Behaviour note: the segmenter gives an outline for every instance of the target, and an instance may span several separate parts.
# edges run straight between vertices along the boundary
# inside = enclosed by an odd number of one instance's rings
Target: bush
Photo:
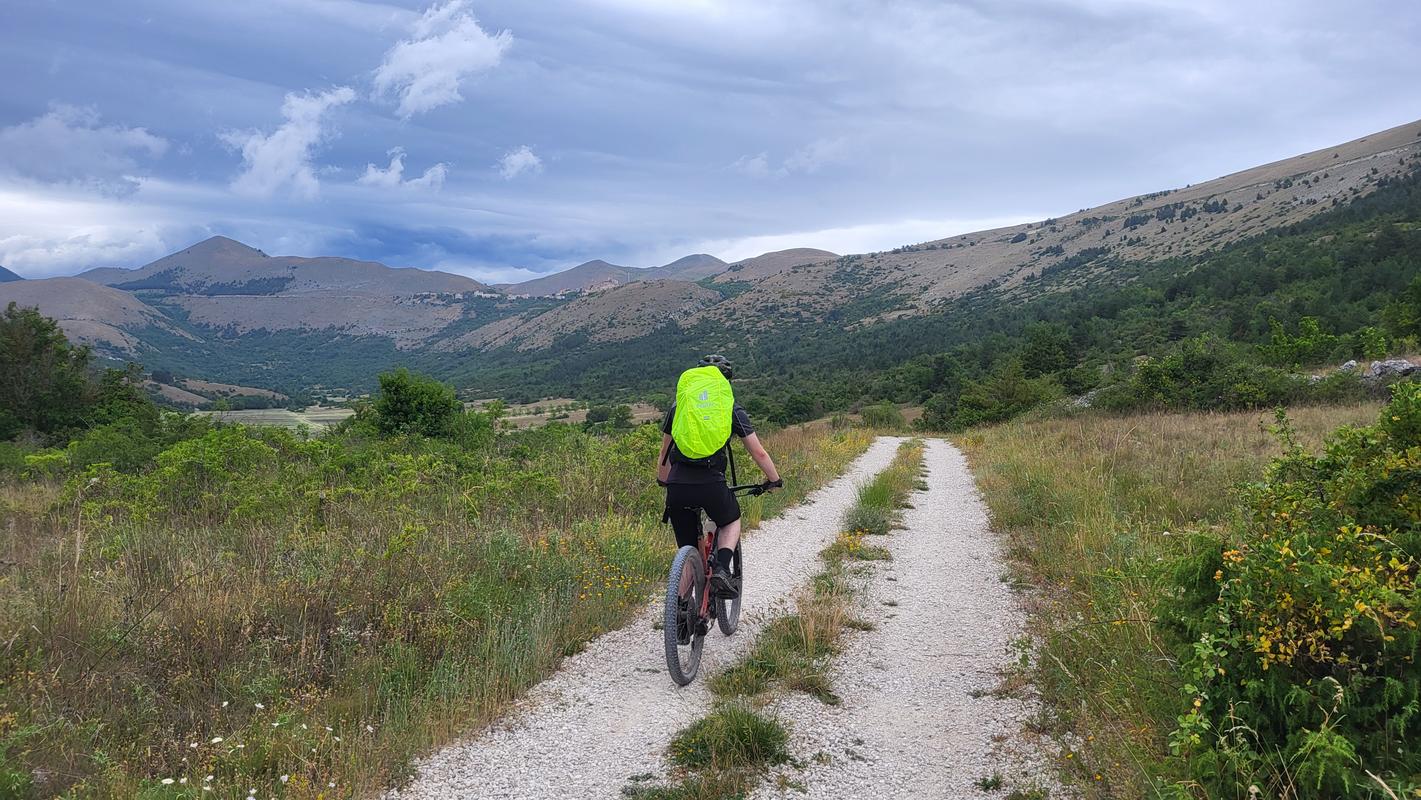
[[[81,437],[72,441],[67,448],[70,466],[80,469],[99,463],[107,463],[120,472],[136,471],[147,465],[162,448],[162,444],[146,434],[135,420],[124,420],[93,428]]]
[[[1303,382],[1296,376],[1283,370],[1254,364],[1245,359],[1239,347],[1211,336],[1184,341],[1164,358],[1144,360],[1125,380],[1106,387],[1096,399],[1095,405],[1111,410],[1156,409],[1181,410],[1236,410],[1285,404],[1303,395]]]
[[[1339,429],[1329,438],[1321,456],[1308,455],[1297,445],[1281,411],[1277,430],[1287,451],[1269,467],[1264,481],[1246,492],[1246,518],[1233,538],[1178,564],[1179,595],[1166,604],[1162,616],[1190,642],[1183,656],[1187,707],[1171,739],[1172,750],[1188,759],[1195,778],[1212,796],[1247,797],[1249,786],[1296,785],[1300,797],[1381,796],[1368,771],[1396,783],[1421,775],[1421,751],[1412,746],[1421,730],[1421,671],[1416,668],[1421,600],[1417,587],[1421,533],[1418,487],[1421,483],[1421,384],[1402,383],[1374,426]]]
[[[895,521],[895,515],[891,510],[875,506],[867,505],[860,503],[852,507],[846,512],[842,521],[843,530],[879,535],[888,534]]]
[[[863,407],[861,413],[864,424],[870,427],[885,429],[900,429],[906,426],[901,411],[894,405],[890,403],[880,403]]]
[[[417,434],[429,437],[447,436],[452,432],[463,407],[451,387],[426,376],[414,374],[403,368],[393,372],[380,374],[379,379],[379,393],[374,403],[376,426],[384,434]]]

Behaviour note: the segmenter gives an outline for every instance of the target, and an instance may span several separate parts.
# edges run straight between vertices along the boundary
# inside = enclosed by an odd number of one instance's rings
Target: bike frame
[[[708,532],[704,530],[706,518],[702,509],[702,526],[701,545],[706,585],[711,586],[716,545],[720,528],[716,527]],[[729,487],[730,491],[737,496],[755,496],[764,493],[764,487],[759,484],[749,484],[747,485],[733,485]],[[708,618],[713,591],[703,592],[699,614],[703,620]],[[733,457],[731,463],[732,481],[734,478]]]

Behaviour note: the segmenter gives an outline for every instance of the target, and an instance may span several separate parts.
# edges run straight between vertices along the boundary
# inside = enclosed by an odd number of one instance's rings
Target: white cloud
[[[815,174],[826,165],[847,160],[846,148],[844,138],[816,140],[792,153],[777,167],[772,167],[768,153],[762,152],[753,156],[743,156],[732,164],[732,169],[754,178],[783,178],[795,173],[806,174]]]
[[[392,157],[388,167],[381,169],[372,163],[368,163],[365,172],[356,180],[359,184],[378,187],[393,188],[402,186],[427,188],[437,191],[442,187],[448,173],[447,164],[440,163],[428,168],[420,177],[407,180],[403,179],[405,152],[403,148],[397,147],[387,152]]]
[[[799,172],[810,174],[816,173],[825,165],[843,161],[846,156],[845,140],[841,139],[823,139],[817,140],[798,150],[786,159],[782,171],[786,173]]]
[[[750,177],[759,178],[768,177],[771,173],[767,152],[762,152],[754,156],[744,156],[737,160],[731,167],[737,171]]]
[[[537,174],[541,172],[543,167],[543,162],[526,144],[506,153],[496,165],[500,173],[505,180],[510,180],[524,173]]]
[[[289,188],[293,195],[308,199],[313,198],[319,190],[319,183],[310,162],[313,149],[325,138],[321,117],[332,108],[355,100],[355,92],[348,87],[340,87],[318,94],[287,94],[281,111],[286,121],[268,136],[257,132],[223,134],[222,139],[230,145],[240,149],[246,169],[232,182],[232,188],[241,194],[268,198],[283,188]]]
[[[108,193],[128,192],[137,186],[136,173],[140,171],[139,158],[160,158],[167,150],[170,143],[144,129],[100,124],[100,114],[94,109],[55,104],[48,113],[28,121],[0,129],[0,173],[47,182],[72,182]]]
[[[401,41],[389,50],[374,75],[374,87],[377,95],[397,94],[399,98],[398,113],[406,119],[441,106],[461,100],[460,85],[465,78],[496,66],[512,41],[512,34],[505,30],[490,36],[467,11],[468,0],[450,0],[442,5],[430,7],[414,26],[412,38]]]

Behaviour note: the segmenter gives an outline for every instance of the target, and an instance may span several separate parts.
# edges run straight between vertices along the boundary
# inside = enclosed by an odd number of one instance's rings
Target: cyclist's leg
[[[717,526],[717,535],[716,548],[734,550],[739,543],[741,532],[741,511],[737,498],[724,483],[715,485],[715,489],[707,493],[705,500],[705,511]]]
[[[666,518],[671,523],[675,536],[678,549],[685,546],[699,547],[701,534],[700,508],[687,502],[695,499],[682,496],[686,494],[681,484],[673,484],[668,487],[667,497]],[[694,577],[689,570],[682,573],[679,593],[683,597],[689,594]]]

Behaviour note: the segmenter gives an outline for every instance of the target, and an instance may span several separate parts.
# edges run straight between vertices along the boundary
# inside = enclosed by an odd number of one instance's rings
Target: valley
[[[403,363],[452,381],[472,397],[494,395],[525,402],[564,391],[612,399],[654,387],[648,379],[703,350],[722,350],[782,373],[829,343],[842,347],[881,331],[930,328],[987,305],[1005,308],[1044,294],[1060,295],[1102,283],[1115,287],[1161,271],[1156,266],[1202,257],[1346,206],[1415,170],[1421,162],[1421,122],[1190,186],[1131,198],[1035,223],[906,245],[890,251],[842,256],[814,249],[785,250],[728,265],[704,253],[645,270],[594,262],[523,284],[486,285],[451,274],[335,258],[274,257],[220,235],[135,270],[97,268],[73,277],[0,284],[0,302],[34,306],[60,321],[69,335],[108,358],[179,372],[185,377],[262,387],[294,395],[313,389],[368,392],[373,373]],[[902,360],[940,343],[930,339],[893,357]]]

